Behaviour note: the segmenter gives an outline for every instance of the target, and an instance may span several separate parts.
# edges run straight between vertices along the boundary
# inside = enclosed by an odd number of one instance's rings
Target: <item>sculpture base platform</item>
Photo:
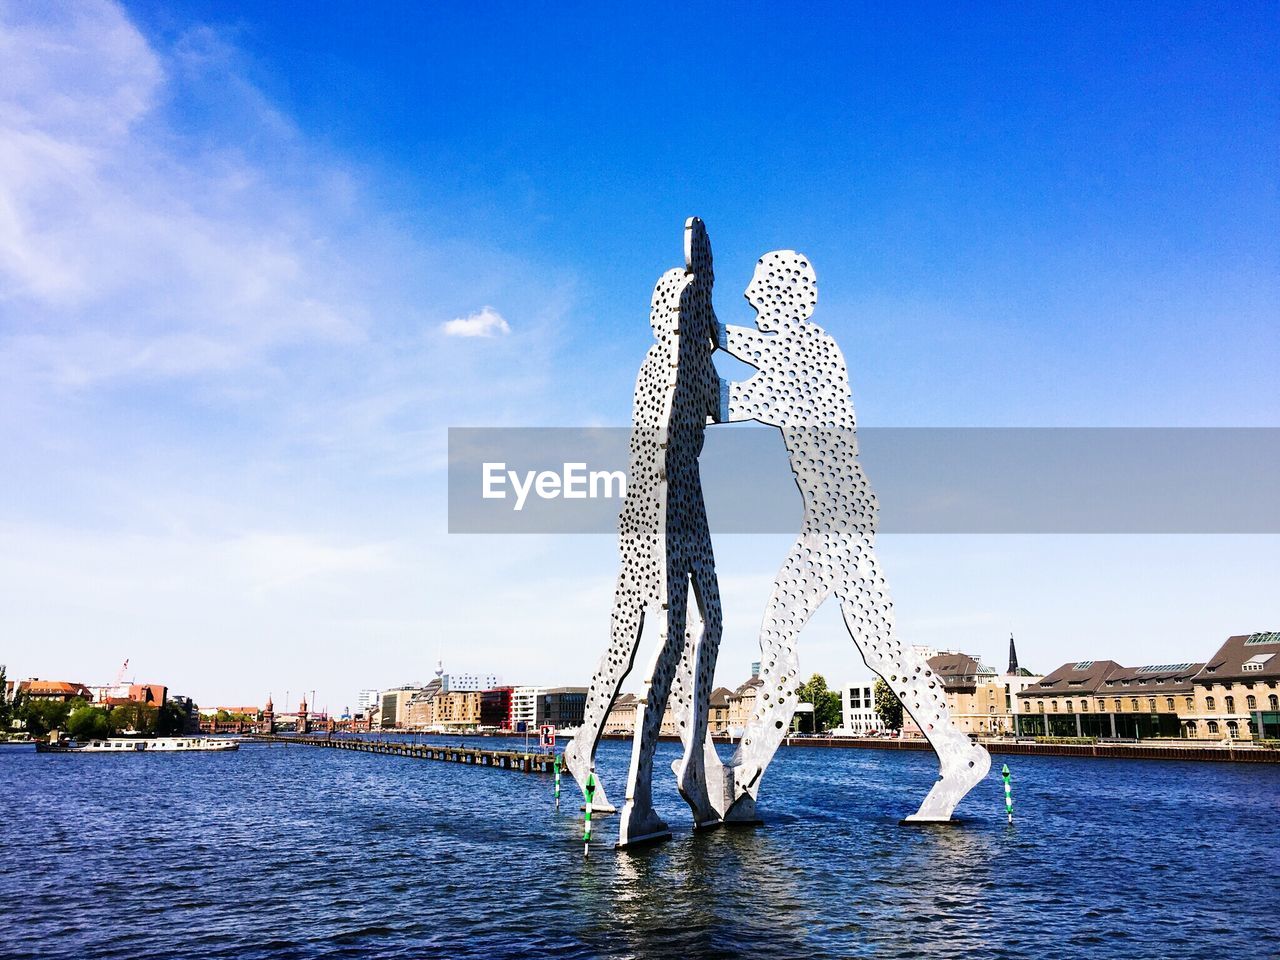
[[[669,828],[629,839],[626,843],[619,842],[614,845],[616,850],[629,850],[644,846],[653,845],[671,839],[672,834]]]
[[[914,815],[899,821],[899,826],[940,826],[945,827],[962,825],[964,821],[957,818],[951,818],[943,819],[939,818],[919,817]]]
[[[700,822],[695,821],[692,829],[696,832],[708,832],[717,829],[723,825],[724,821],[718,818]]]
[[[611,805],[606,807],[601,807],[593,805],[591,811],[593,816],[599,815],[602,816],[612,815],[618,813],[617,808]],[[579,807],[580,812],[585,812],[587,808],[585,804]]]

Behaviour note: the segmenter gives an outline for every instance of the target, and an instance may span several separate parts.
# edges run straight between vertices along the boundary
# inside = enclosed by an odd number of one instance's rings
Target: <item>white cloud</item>
[[[238,669],[210,671],[186,641],[224,646],[231,664],[270,655],[278,665],[253,669],[241,682],[284,686],[317,637],[348,661],[302,671],[333,688],[388,682],[405,670],[419,641],[437,634],[442,596],[468,610],[481,587],[471,574],[438,589],[461,549],[445,541],[441,471],[448,424],[534,422],[549,415],[560,320],[571,307],[575,283],[563,267],[544,268],[478,240],[436,238],[405,222],[402,199],[381,203],[389,187],[308,137],[248,80],[237,50],[211,29],[194,25],[170,46],[150,43],[117,4],[90,1],[57,7],[0,2],[0,414],[8,455],[0,480],[0,621],[31,644],[25,671],[95,677],[102,650],[123,648],[152,657],[148,674],[205,697],[227,689]],[[479,357],[466,341],[422,333],[450,315],[500,334]],[[521,321],[515,332],[492,307],[467,315],[485,301],[518,304]],[[483,375],[502,386],[489,392],[463,389]],[[482,569],[485,545],[477,544],[471,569]]]
[[[457,337],[480,337],[489,338],[508,335],[511,329],[506,319],[492,307],[486,305],[479,311],[464,317],[455,318],[444,323],[441,328],[445,335]]]

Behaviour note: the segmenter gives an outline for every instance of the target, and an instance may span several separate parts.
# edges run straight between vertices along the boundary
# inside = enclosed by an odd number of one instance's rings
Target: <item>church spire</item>
[[[1008,675],[1017,675],[1019,670],[1016,648],[1013,635],[1011,632],[1009,643],[1009,652]]]

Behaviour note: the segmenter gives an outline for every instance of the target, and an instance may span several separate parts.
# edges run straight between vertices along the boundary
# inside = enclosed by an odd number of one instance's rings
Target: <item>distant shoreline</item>
[[[1134,742],[1054,743],[993,739],[979,741],[994,755],[1090,757],[1108,759],[1147,759],[1215,762],[1280,763],[1280,750],[1244,744],[1213,746],[1151,740]],[[791,737],[783,742],[782,747],[826,749],[866,749],[888,751],[931,751],[928,741],[922,738]],[[504,732],[472,733],[435,733],[387,730],[383,734],[393,736],[443,737],[478,740],[490,738],[523,739],[525,734]],[[603,740],[629,740],[631,736],[623,734],[604,734]],[[659,738],[664,742],[679,742],[679,736],[664,735]],[[716,743],[733,744],[733,739],[716,737]],[[374,732],[358,736],[378,736]],[[537,739],[531,736],[531,747]]]

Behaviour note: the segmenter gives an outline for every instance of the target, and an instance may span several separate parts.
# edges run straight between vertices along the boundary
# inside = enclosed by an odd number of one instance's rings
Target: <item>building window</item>
[[[1044,701],[1042,700],[1037,701],[1038,713],[1044,713]]]
[[[1229,695],[1224,698],[1225,706],[1226,713],[1235,713],[1235,704],[1234,697]]]
[[[1153,713],[1157,712],[1157,702],[1155,698],[1148,698],[1148,712]]]
[[[1065,703],[1065,712],[1069,713],[1073,713],[1073,705],[1071,700],[1067,700]]]
[[[1187,736],[1193,738],[1197,735],[1197,725],[1196,721],[1188,721],[1187,726]]]
[[[1174,712],[1176,709],[1174,699],[1175,698],[1169,697],[1166,700],[1167,710],[1170,712]]]
[[[1205,705],[1207,710],[1215,710],[1215,698],[1211,696],[1207,696],[1205,699]]]
[[[1238,724],[1233,720],[1227,722],[1228,736],[1233,739],[1238,737]]]
[[[1121,712],[1122,708],[1122,702],[1120,698],[1114,698],[1114,712]]]
[[[1273,694],[1268,697],[1269,710],[1274,711],[1280,710],[1280,700],[1278,700],[1277,696]]]
[[[1256,709],[1256,699],[1254,695],[1249,695],[1246,699],[1246,709],[1252,711]]]
[[[1055,698],[1052,702],[1052,712],[1058,712],[1058,702]]]
[[[1208,731],[1211,735],[1217,735],[1219,732],[1219,724],[1215,721],[1209,721],[1207,725]]]
[[[1137,698],[1131,698],[1131,710],[1135,712],[1139,711],[1139,704]]]
[[[1098,713],[1106,713],[1105,701],[1104,699],[1098,699]]]
[[[1188,696],[1186,699],[1186,708],[1188,712],[1194,712],[1195,706],[1194,697]]]

